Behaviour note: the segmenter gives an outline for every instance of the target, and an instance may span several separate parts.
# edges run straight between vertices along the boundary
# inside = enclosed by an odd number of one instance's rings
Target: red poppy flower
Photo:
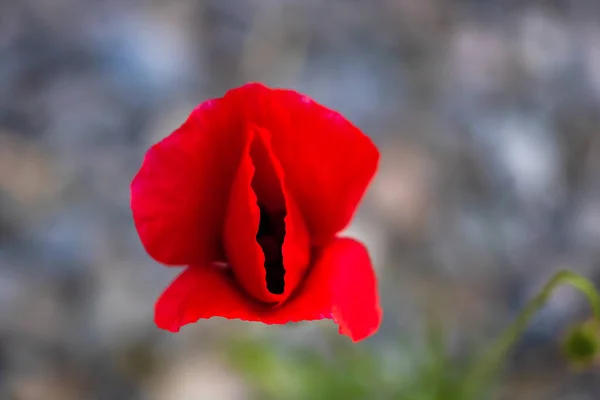
[[[275,324],[332,318],[339,324],[340,332],[357,341],[375,333],[381,320],[376,280],[367,250],[357,240],[335,237],[349,222],[377,168],[380,154],[370,139],[338,113],[321,106],[309,98],[290,90],[273,89],[254,83],[230,90],[223,97],[200,104],[180,128],[150,148],[131,186],[131,206],[136,227],[145,248],[154,259],[166,265],[187,267],[164,292],[155,305],[155,322],[161,328],[175,332],[182,326],[203,318],[220,317]]]

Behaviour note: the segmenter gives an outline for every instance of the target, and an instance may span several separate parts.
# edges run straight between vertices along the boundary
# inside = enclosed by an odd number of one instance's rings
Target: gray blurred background
[[[598,281],[600,276],[600,3],[594,0],[253,0],[0,0],[0,400],[123,400],[354,399],[465,400],[445,389],[462,385],[457,370],[490,342],[555,271],[567,267]],[[385,321],[376,337],[354,346],[329,321],[273,327],[215,319],[190,326],[177,335],[159,331],[153,324],[153,302],[178,271],[162,267],[146,256],[135,232],[129,208],[129,184],[149,146],[179,126],[196,104],[251,80],[299,90],[343,114],[374,139],[382,151],[381,169],[348,233],[367,243],[379,274]],[[575,291],[559,289],[510,356],[488,398],[517,400],[600,399],[600,375],[593,369],[575,374],[562,360],[559,342],[568,326],[589,317],[587,305]],[[426,336],[428,321],[434,319],[443,333],[444,355],[433,352]]]

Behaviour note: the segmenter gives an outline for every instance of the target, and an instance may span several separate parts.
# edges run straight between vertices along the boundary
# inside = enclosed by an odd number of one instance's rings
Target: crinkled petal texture
[[[292,90],[278,89],[272,90],[260,84],[248,84],[244,89],[253,94],[253,104],[249,111],[255,123],[269,130],[272,134],[273,151],[280,161],[287,178],[288,189],[297,203],[306,222],[313,244],[320,245],[327,243],[337,233],[348,225],[356,209],[377,169],[380,155],[372,141],[357,128],[340,114],[317,103],[308,97]]]
[[[240,290],[234,276],[228,270],[214,266],[191,266],[175,279],[162,295],[156,305],[155,319],[158,326],[164,329],[175,332],[182,326],[205,318],[220,317],[275,324],[327,318],[332,318],[338,323],[341,333],[348,335],[353,341],[359,341],[373,334],[379,326],[382,314],[380,309],[375,276],[367,251],[363,245],[355,240],[343,238],[334,241],[321,250],[310,272],[300,288],[289,300],[278,307],[266,308],[263,304],[253,300]]]
[[[231,186],[245,146],[243,120],[230,116],[230,112],[235,106],[235,98],[225,98],[206,102],[199,106],[179,129],[149,149],[140,170],[131,184],[131,206],[136,227],[146,251],[157,261],[167,265],[182,265],[224,260],[220,234],[222,230]]]
[[[131,204],[135,225],[145,249],[156,260],[164,264],[189,266],[163,294],[156,306],[156,321],[159,326],[174,331],[184,324],[213,316],[277,323],[334,317],[340,326],[340,331],[359,341],[373,333],[381,319],[374,273],[366,250],[360,243],[347,239],[337,239],[335,235],[349,223],[377,168],[380,154],[369,138],[339,114],[294,91],[268,88],[260,84],[249,84],[228,92],[222,98],[202,103],[179,129],[149,149],[140,170],[131,183]],[[227,263],[230,269],[217,268],[219,261]]]
[[[309,238],[301,215],[286,189],[284,176],[280,164],[272,152],[269,132],[255,127],[249,136],[250,140],[234,181],[225,224],[224,240],[227,258],[240,285],[253,297],[266,303],[280,303],[290,296],[303,278],[310,261],[310,249]]]
[[[289,90],[278,90],[273,92],[271,102],[276,118],[272,118],[268,129],[279,134],[273,134],[273,150],[280,160],[287,177],[289,189],[298,204],[305,219],[314,245],[320,245],[326,243],[337,233],[348,225],[356,209],[376,171],[379,160],[379,152],[370,139],[341,115],[320,105],[309,98]]]
[[[142,166],[131,185],[131,205],[137,230],[148,253],[159,262],[169,265],[200,264],[216,260],[225,260],[221,239],[232,185],[247,144],[248,126],[257,126],[270,132],[272,151],[286,177],[286,186],[304,220],[313,246],[325,244],[348,224],[377,168],[380,154],[369,138],[337,112],[327,109],[307,97],[290,90],[273,89],[254,83],[230,91],[221,99],[207,101],[194,110],[189,118],[178,130],[155,145],[148,151]]]

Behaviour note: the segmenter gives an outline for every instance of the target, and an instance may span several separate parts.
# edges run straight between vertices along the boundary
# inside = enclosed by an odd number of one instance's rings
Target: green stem
[[[515,321],[511,324],[482,356],[476,359],[469,370],[465,383],[465,399],[469,399],[476,395],[479,389],[486,385],[501,366],[510,350],[523,334],[534,316],[546,303],[556,288],[561,285],[566,284],[571,285],[585,295],[591,307],[595,320],[600,324],[600,296],[593,284],[586,278],[574,272],[563,270],[556,273],[543,288],[527,305],[518,315]]]

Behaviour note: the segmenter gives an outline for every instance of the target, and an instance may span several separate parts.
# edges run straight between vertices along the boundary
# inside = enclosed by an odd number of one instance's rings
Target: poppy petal
[[[253,297],[266,303],[280,303],[290,296],[302,279],[310,261],[310,249],[308,235],[302,218],[292,198],[288,195],[281,166],[272,153],[269,133],[263,129],[253,127],[250,135],[251,139],[247,146],[232,187],[225,224],[224,243],[228,260],[241,286]],[[275,230],[279,232],[266,232]]]
[[[204,319],[215,317],[261,322],[267,324],[284,324],[290,322],[297,322],[303,319],[321,319],[319,315],[309,318],[309,314],[291,315],[279,307],[273,308],[250,298],[238,285],[230,270],[213,265],[189,266],[169,285],[157,301],[155,307],[155,323],[159,328],[173,332],[178,332],[182,326]]]
[[[341,333],[346,335],[356,342],[364,339],[374,334],[378,330],[382,316],[379,300],[376,277],[370,259],[368,252],[364,245],[355,240],[347,238],[336,238],[333,242],[321,250],[314,265],[308,274],[304,285],[298,289],[298,294],[282,307],[279,312],[286,314],[292,320],[317,319],[312,317],[319,315],[326,318],[331,317],[338,323]]]
[[[230,112],[239,100],[235,91],[230,91],[224,98],[205,102],[193,111],[187,121],[177,130],[149,149],[141,167],[131,184],[131,206],[136,227],[146,251],[157,261],[169,265],[182,265],[208,262],[223,259],[220,240],[230,188],[243,152],[245,142],[242,121],[232,117]]]
[[[173,332],[178,332],[182,326],[203,319],[214,317],[222,317],[230,319],[240,319],[252,321],[260,319],[261,307],[253,302],[239,288],[229,270],[212,265],[190,266],[174,280],[163,293],[158,300],[155,307],[155,322],[158,327]]]
[[[299,206],[315,245],[324,245],[348,225],[354,213],[377,169],[380,155],[373,142],[356,127],[340,114],[321,105],[309,98],[291,90],[272,90],[270,97],[272,118],[265,118],[266,127],[272,132],[272,143],[274,152],[280,161],[287,178],[288,189]]]
[[[219,317],[274,324],[334,318],[340,327],[340,333],[346,334],[355,342],[365,339],[377,331],[382,315],[379,303],[376,280],[367,251],[363,245],[351,239],[336,239],[332,244],[323,249],[304,283],[290,299],[280,307],[270,307],[251,298],[240,288],[229,270],[212,265],[189,267],[173,281],[157,301],[155,309],[155,322],[159,328],[176,332],[184,325],[212,317]]]

